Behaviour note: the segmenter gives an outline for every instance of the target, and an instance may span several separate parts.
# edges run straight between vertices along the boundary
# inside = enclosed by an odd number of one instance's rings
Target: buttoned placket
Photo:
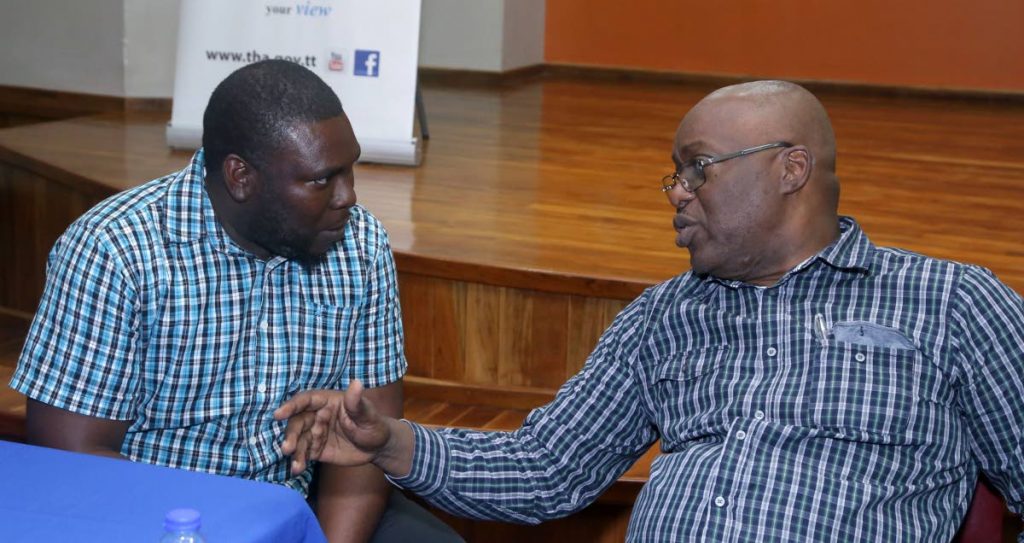
[[[731,430],[727,444],[723,452],[723,460],[732,459],[735,465],[728,468],[734,472],[742,471],[744,463],[751,461],[747,456],[754,444],[748,442],[753,427],[766,422],[767,415],[763,407],[755,405],[753,411],[745,418],[738,419]],[[755,288],[752,292],[757,301],[757,316],[768,315],[776,321],[775,325],[780,326],[786,316],[775,314],[780,311],[779,300],[782,288],[774,288]],[[731,523],[736,520],[732,518],[735,512],[730,498],[739,490],[731,486],[717,488],[710,499],[710,514],[715,515],[724,515],[721,520]],[[766,367],[776,366],[780,353],[780,349],[770,331],[759,325],[758,338],[770,338],[769,342],[762,344],[758,356],[762,365]],[[759,383],[750,385],[754,389]],[[759,318],[758,323],[764,320]]]
[[[256,262],[255,281],[251,290],[253,318],[257,324],[254,331],[254,351],[252,364],[248,369],[251,373],[251,378],[245,381],[253,383],[248,419],[239,422],[244,425],[244,431],[250,434],[248,441],[254,462],[259,463],[258,459],[263,457],[264,440],[273,438],[270,429],[272,425],[270,400],[278,386],[274,381],[274,369],[278,363],[274,358],[274,343],[278,340],[273,305],[282,303],[278,300],[280,275],[285,269],[283,265],[287,260],[282,257],[274,257],[269,260]]]

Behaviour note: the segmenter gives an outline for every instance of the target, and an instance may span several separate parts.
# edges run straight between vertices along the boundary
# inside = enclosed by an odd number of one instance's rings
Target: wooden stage
[[[672,169],[669,154],[674,128],[685,111],[709,89],[692,85],[547,79],[505,88],[427,86],[423,91],[432,137],[427,143],[421,168],[363,164],[356,169],[359,201],[380,217],[389,230],[402,279],[410,352],[430,378],[468,377],[473,382],[555,387],[578,368],[609,318],[645,287],[687,270],[687,254],[673,245],[672,210],[658,189],[660,177]],[[820,95],[832,116],[837,132],[843,213],[854,215],[877,244],[898,246],[934,256],[985,265],[1016,290],[1024,293],[1024,103],[844,95],[831,91]],[[124,116],[117,114],[18,127],[0,131],[0,234],[0,305],[33,312],[40,291],[45,253],[67,222],[104,196],[180,168],[190,155],[170,152],[164,145],[165,114]],[[517,356],[539,342],[554,347],[537,360]],[[46,186],[23,182],[34,177],[47,179]]]
[[[362,164],[356,170],[358,200],[381,219],[389,231],[398,268],[410,366],[409,391],[420,398],[491,402],[498,408],[523,410],[542,403],[577,370],[612,317],[644,288],[688,269],[687,253],[673,246],[672,210],[660,190],[659,178],[673,170],[670,155],[675,126],[687,109],[712,88],[697,84],[545,78],[504,86],[423,84],[431,138],[425,145],[423,165],[415,168]],[[1019,293],[1024,293],[1024,101],[885,96],[825,90],[817,93],[830,112],[837,132],[842,213],[855,216],[875,243],[987,266]],[[118,113],[0,129],[0,306],[27,313],[34,312],[41,291],[47,251],[68,223],[105,196],[181,168],[191,155],[167,150],[164,138],[167,113]],[[458,424],[466,410],[438,408],[430,414],[438,424]]]

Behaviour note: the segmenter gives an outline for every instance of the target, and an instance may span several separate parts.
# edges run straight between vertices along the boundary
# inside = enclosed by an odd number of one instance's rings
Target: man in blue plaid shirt
[[[680,122],[672,155],[676,170],[661,182],[675,213],[676,243],[690,252],[692,270],[648,290],[617,316],[580,372],[564,385],[552,403],[532,412],[521,429],[507,433],[428,429],[384,415],[356,383],[345,393],[306,391],[281,407],[278,418],[292,417],[283,447],[300,471],[308,455],[345,466],[373,462],[400,484],[456,515],[530,523],[570,514],[590,503],[659,438],[662,450],[635,505],[628,532],[629,541],[789,542],[794,541],[949,542],[965,514],[979,473],[984,473],[1018,515],[1024,498],[1024,300],[982,268],[874,246],[851,217],[839,217],[834,135],[824,107],[805,89],[785,82],[758,82],[719,89],[698,103]]]
[[[401,380],[407,368],[393,259],[385,230],[375,217],[355,202],[353,167],[361,150],[336,94],[311,71],[286,61],[265,61],[237,69],[214,90],[204,114],[203,146],[185,169],[110,198],[86,213],[65,232],[50,253],[46,289],[10,386],[27,395],[27,432],[30,443],[288,485],[305,494],[313,476],[312,469],[292,475],[279,446],[285,426],[272,418],[273,409],[297,391],[313,388],[343,389],[355,379],[368,383],[367,395],[386,415],[402,415]],[[322,466],[317,473],[317,510],[321,525],[331,541],[458,541],[454,532],[390,488],[378,468]]]

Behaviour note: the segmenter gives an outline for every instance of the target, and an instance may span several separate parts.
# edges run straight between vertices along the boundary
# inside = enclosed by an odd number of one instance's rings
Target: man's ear
[[[802,145],[798,145],[785,149],[782,158],[784,171],[783,169],[780,187],[782,194],[791,194],[797,192],[802,189],[809,179],[814,165],[814,159],[809,149]]]
[[[222,175],[225,187],[227,191],[235,201],[241,203],[246,201],[254,195],[259,181],[258,170],[242,158],[235,154],[228,154],[222,163]]]

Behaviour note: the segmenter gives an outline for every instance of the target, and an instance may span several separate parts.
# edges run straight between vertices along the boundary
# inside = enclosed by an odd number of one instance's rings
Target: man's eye
[[[685,171],[692,170],[695,166],[698,161],[697,159],[690,159],[680,164],[677,172],[681,173]]]
[[[311,181],[312,184],[317,185],[327,185],[329,181],[329,177],[323,177],[321,178],[315,179]]]

